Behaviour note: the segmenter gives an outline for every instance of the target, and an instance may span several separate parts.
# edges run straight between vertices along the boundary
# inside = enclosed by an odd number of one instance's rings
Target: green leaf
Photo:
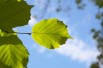
[[[15,0],[0,0],[0,29],[4,29],[4,30],[8,31],[15,27],[19,26],[23,26],[27,24],[28,24],[28,20],[30,19],[30,9],[33,7],[29,5],[23,0],[19,1]]]
[[[103,8],[103,0],[94,0],[95,3],[99,8]]]
[[[13,68],[21,68],[26,67],[28,60],[28,54],[29,56],[27,49],[23,46],[22,42],[18,39],[17,35],[13,34],[9,34],[9,32],[7,36],[7,34],[4,34],[5,35],[1,36],[2,34],[1,33],[3,33],[3,32],[1,29],[0,37],[0,68],[10,68],[8,67]]]
[[[10,66],[8,66],[4,64],[0,61],[0,68],[13,68]]]
[[[26,58],[25,60],[24,58],[22,64],[24,65],[19,64],[21,63],[17,63],[17,65],[13,68],[27,68],[27,65],[26,67],[28,59]],[[14,67],[10,66],[3,64],[0,60],[0,68],[12,68]]]
[[[32,33],[33,31],[32,36],[32,38],[39,44],[46,47],[47,48],[52,49],[57,48],[61,45],[65,43],[68,38],[70,38],[72,37],[68,34],[67,27],[63,22],[57,19],[53,18],[51,19],[49,19],[43,20],[38,23],[32,28]]]
[[[4,31],[0,29],[0,35],[1,37],[5,36],[8,37],[12,35],[16,35],[16,33],[15,33],[11,30],[10,29],[11,32],[10,33],[4,30]]]

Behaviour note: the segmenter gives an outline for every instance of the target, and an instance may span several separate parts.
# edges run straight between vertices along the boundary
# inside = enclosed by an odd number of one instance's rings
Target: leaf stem
[[[16,32],[9,32],[3,29],[0,29],[3,31],[7,33],[11,33],[22,34],[26,34],[31,35],[33,33],[28,33]]]
[[[15,32],[13,33],[22,34],[26,34],[31,35],[33,33],[23,33],[19,32]]]

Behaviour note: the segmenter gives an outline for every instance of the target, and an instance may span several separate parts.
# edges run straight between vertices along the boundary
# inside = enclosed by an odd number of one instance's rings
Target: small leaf
[[[99,8],[103,8],[103,0],[93,0],[95,3]]]
[[[65,43],[68,38],[72,38],[71,37],[68,33],[67,28],[67,26],[61,21],[57,19],[54,18],[50,19],[43,20],[38,23],[32,28],[32,33],[33,31],[32,35],[33,39],[39,44],[46,47],[47,48],[52,49],[57,48],[61,45]]]

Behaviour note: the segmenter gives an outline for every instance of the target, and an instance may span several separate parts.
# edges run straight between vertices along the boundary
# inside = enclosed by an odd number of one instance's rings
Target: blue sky
[[[30,35],[18,35],[18,36],[22,41],[24,45],[25,45],[28,50],[30,54],[29,59],[28,68],[89,68],[89,65],[94,61],[96,61],[96,56],[99,54],[96,48],[96,43],[93,39],[92,37],[92,33],[90,31],[91,28],[95,28],[99,29],[100,27],[99,22],[100,21],[95,18],[95,14],[98,12],[98,8],[93,4],[89,2],[86,0],[83,2],[88,3],[84,10],[79,10],[74,2],[74,0],[62,0],[62,4],[61,2],[63,8],[67,7],[69,5],[72,9],[68,12],[64,12],[62,11],[58,13],[53,10],[57,7],[54,6],[57,6],[57,0],[51,0],[51,3],[50,3],[46,13],[43,19],[50,18],[57,18],[63,21],[64,21],[65,24],[68,25],[68,29],[70,34],[74,39],[70,40],[67,40],[66,44],[63,45],[59,48],[54,50],[50,50],[40,46],[34,41],[33,40]],[[36,6],[31,9],[31,21],[30,19],[28,22],[29,24],[25,26],[21,27],[16,27],[18,28],[14,29],[20,32],[31,32],[32,26],[33,25],[42,19],[37,19],[32,17],[33,16],[36,14],[38,15],[36,16],[41,16],[41,15],[44,10],[42,9],[46,6],[42,5],[45,3],[45,0],[26,0],[28,4],[32,4]],[[40,4],[39,1],[42,1]]]

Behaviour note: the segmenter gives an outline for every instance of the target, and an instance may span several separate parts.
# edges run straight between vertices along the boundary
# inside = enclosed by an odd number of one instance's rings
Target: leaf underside
[[[46,19],[41,21],[35,25],[34,26],[32,29],[32,33],[33,31],[32,35],[33,39],[39,44],[47,48],[52,49],[57,48],[61,45],[65,43],[68,38],[72,38],[71,37],[68,33],[67,26],[61,21],[57,19],[53,18],[49,19]]]

